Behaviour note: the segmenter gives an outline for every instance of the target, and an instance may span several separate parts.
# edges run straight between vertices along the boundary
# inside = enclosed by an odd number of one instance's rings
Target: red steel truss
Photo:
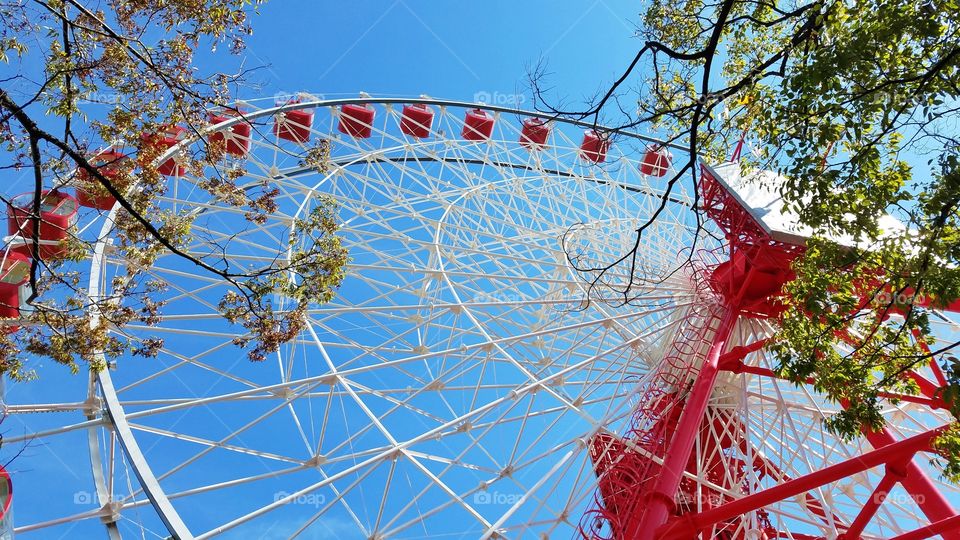
[[[913,457],[919,452],[931,452],[931,443],[939,428],[898,442],[888,430],[864,433],[874,450],[854,458],[796,478],[790,478],[756,451],[749,451],[745,431],[731,413],[708,406],[719,372],[728,372],[777,377],[771,370],[743,364],[745,356],[762,348],[766,341],[726,349],[732,330],[741,317],[774,318],[783,310],[776,298],[784,283],[795,277],[790,268],[792,261],[803,253],[803,246],[776,242],[705,167],[699,180],[704,212],[726,233],[730,259],[706,270],[706,277],[697,284],[704,293],[711,291],[717,305],[699,304],[683,318],[661,367],[647,382],[629,428],[618,436],[601,432],[591,440],[590,453],[599,482],[594,504],[580,523],[583,538],[618,540],[686,540],[700,537],[739,540],[746,538],[737,526],[739,518],[753,511],[761,539],[788,538],[811,540],[821,537],[774,529],[764,508],[778,502],[802,496],[807,510],[826,524],[832,523],[840,532],[839,540],[857,540],[894,486],[899,483],[911,495],[930,525],[900,536],[899,540],[928,538],[939,534],[949,540],[960,540],[960,517]],[[809,491],[883,464],[886,472],[874,488],[873,494],[851,523],[842,523]],[[946,383],[941,371],[932,360],[936,383],[912,373],[921,388],[922,396],[884,395],[940,409],[945,405],[936,391]],[[777,482],[773,487],[750,494],[745,477],[746,463],[729,456],[731,448],[753,457],[752,470]],[[710,484],[720,486],[724,491],[706,489],[685,477],[684,473],[705,474]],[[713,427],[714,433],[730,433],[720,438],[704,436]],[[960,311],[960,300],[943,307]],[[701,460],[693,450],[699,444]]]

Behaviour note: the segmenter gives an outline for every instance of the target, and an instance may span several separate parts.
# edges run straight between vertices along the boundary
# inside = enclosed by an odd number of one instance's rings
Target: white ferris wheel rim
[[[261,507],[257,514],[253,512],[225,523],[220,527],[210,529],[199,535],[186,524],[163,488],[148,459],[142,450],[131,426],[109,370],[91,376],[88,388],[88,399],[92,400],[97,398],[99,394],[103,396],[104,405],[111,428],[115,433],[126,460],[132,467],[140,486],[139,490],[156,510],[160,520],[169,533],[180,538],[190,538],[195,537],[204,538],[213,536],[222,531],[227,531],[287,503],[311,492],[310,489],[290,491],[287,496]],[[393,99],[362,98],[358,99],[332,100],[299,103],[266,109],[224,123],[210,129],[224,129],[237,122],[271,117],[278,113],[289,110],[312,107],[318,109],[325,108],[329,110],[343,105],[356,104],[371,104],[382,107],[395,104],[422,103],[439,107],[449,107],[459,111],[479,107],[501,113],[543,117],[542,114],[520,111],[509,108],[438,100],[397,98]],[[103,460],[101,443],[97,426],[87,428],[89,447],[98,497],[103,501],[114,503],[108,480],[102,474],[107,463]],[[99,288],[104,279],[102,266],[108,245],[106,239],[110,227],[109,221],[112,217],[114,210],[108,216],[101,235],[105,240],[98,244],[94,257],[89,290],[92,297],[99,294]],[[797,393],[791,398],[784,397],[782,386],[774,382],[772,387],[764,390],[764,382],[757,383],[755,378],[753,388],[747,392],[753,397],[765,396],[765,391],[777,393],[781,397],[772,401],[782,403],[805,403],[810,407],[816,408],[820,405],[814,395]],[[784,472],[796,474],[808,469],[812,469],[818,466],[816,462],[811,463],[809,455],[798,456],[802,453],[799,444],[804,428],[810,433],[812,424],[792,428],[793,434],[788,438],[781,439],[781,444],[768,447],[767,451],[773,452],[785,449],[782,441],[787,440],[797,441],[798,447],[796,451],[798,461],[807,460],[807,463],[794,470]],[[510,507],[501,520],[488,519],[482,515],[474,516],[482,526],[485,536],[494,535],[508,523],[514,512],[525,501],[521,501]],[[470,302],[458,297],[456,284],[448,283],[455,300],[450,307],[457,305],[462,309],[467,304],[466,314],[470,315],[471,311]],[[746,342],[746,336],[751,335],[755,338],[764,331],[751,323],[741,330],[743,334],[742,340]],[[448,494],[457,504],[466,507],[470,506],[464,499],[463,492],[457,493],[449,490]],[[788,519],[797,520],[797,516],[809,511],[802,508],[798,510],[785,509],[783,513]],[[826,442],[818,452],[822,454],[820,464],[827,463],[836,457],[825,451]],[[895,523],[903,517],[895,510],[888,510],[889,516],[885,523]],[[107,523],[108,534],[112,537],[120,537],[120,532],[115,523]],[[592,474],[590,470],[581,473],[576,483],[582,493],[590,491],[589,486],[581,485],[582,476]],[[561,520],[554,517],[555,522],[575,523],[579,516],[564,516]],[[569,139],[565,148],[569,153],[576,154],[576,142]],[[145,501],[142,496],[135,502],[126,501],[129,508],[141,507]],[[757,406],[757,402],[770,401],[766,396],[757,401],[745,400],[744,404],[751,404],[760,411],[763,406]],[[627,134],[644,144],[655,141],[634,134]],[[323,349],[314,327],[310,326],[310,331],[318,346]],[[535,488],[524,493],[524,497],[543,487],[542,483],[537,482]],[[704,485],[711,485],[706,477],[694,478],[697,482]],[[509,531],[520,532],[528,531],[526,526],[519,528],[505,528]],[[569,125],[579,127],[590,127],[587,123],[568,122]],[[618,413],[621,420],[630,413],[629,408]],[[853,455],[854,450],[847,450],[838,454],[848,456]],[[557,467],[569,466],[567,457],[562,463],[556,463]],[[619,396],[626,403],[628,395],[634,395],[636,391]],[[585,499],[584,497],[571,506],[581,507]],[[176,152],[178,148],[172,148],[161,160]],[[498,343],[494,336],[486,336],[491,343]],[[909,503],[902,504],[903,512],[908,512]],[[441,272],[443,269],[443,257],[438,257]],[[192,144],[195,140],[189,140],[180,144],[186,146]],[[771,413],[762,411],[754,414],[761,416]],[[815,519],[811,519],[811,526],[819,526]],[[474,324],[483,329],[483,324],[474,320]],[[448,207],[444,214],[445,218],[450,212],[452,207]],[[791,418],[783,417],[785,423],[789,424]],[[747,428],[753,430],[758,429],[754,424]],[[855,492],[851,499],[862,496]],[[400,449],[402,444],[398,442],[395,450]],[[332,485],[332,481],[325,481],[324,485]],[[432,141],[423,145],[428,146],[435,143]],[[444,272],[449,282],[449,272]],[[435,484],[439,485],[443,483],[437,479]],[[924,424],[920,421],[916,421],[917,426]],[[309,201],[305,199],[302,204],[306,205]],[[764,359],[757,359],[758,363],[762,363]],[[316,517],[305,525],[309,526]],[[23,531],[33,530],[30,526]],[[555,374],[546,379],[556,378]],[[467,493],[476,495],[477,491]],[[748,527],[745,520],[743,527]],[[323,131],[316,133],[326,135]],[[99,514],[94,513],[88,518]],[[375,155],[377,150],[371,150]],[[439,245],[439,239],[434,241]],[[811,415],[812,420],[817,415]],[[557,472],[552,467],[550,471]],[[265,389],[261,386],[258,391]],[[301,173],[308,173],[302,169]],[[200,133],[206,134],[209,130]],[[580,435],[589,435],[587,432]],[[495,144],[500,144],[499,139]],[[504,179],[504,184],[509,183]],[[402,528],[396,532],[402,532]],[[424,520],[431,516],[427,515]],[[371,414],[371,418],[376,416]]]

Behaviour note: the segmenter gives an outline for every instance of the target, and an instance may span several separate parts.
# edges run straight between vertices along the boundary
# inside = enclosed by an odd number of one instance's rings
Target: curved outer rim
[[[558,117],[545,113],[488,104],[426,98],[386,98],[364,97],[360,98],[306,101],[281,105],[256,111],[231,118],[221,123],[205,127],[168,149],[156,159],[154,163],[162,163],[184,148],[194,143],[207,134],[227,128],[235,124],[264,117],[271,117],[281,112],[307,108],[334,107],[351,104],[420,104],[469,109],[474,108],[526,117],[537,117],[580,127],[595,129],[686,152],[686,147],[672,143],[668,143],[634,132],[606,127],[587,122]],[[179,540],[191,540],[195,538],[172,505],[156,478],[126,420],[126,415],[117,395],[108,368],[100,371],[90,379],[89,394],[94,396],[98,385],[104,398],[103,410],[114,431],[126,458],[132,466],[141,486],[172,538]],[[88,290],[91,297],[99,296],[100,289],[102,265],[118,205],[115,204],[106,217],[91,261],[91,272]],[[92,451],[97,442],[96,432],[99,427],[91,427],[91,463],[96,479],[98,474],[102,477],[102,460],[99,450]],[[118,533],[115,523],[107,523],[108,534],[112,538]],[[96,304],[92,304],[92,324],[96,324],[99,314]],[[100,352],[100,359],[105,360]]]
[[[104,411],[128,460],[132,466],[141,486],[173,538],[180,540],[191,540],[193,536],[173,507],[148,464],[127,422],[125,413],[114,388],[108,368],[98,371],[96,377],[91,379],[91,385],[99,385],[104,399]],[[101,240],[96,246],[91,265],[91,276],[88,290],[91,297],[100,296],[100,286],[102,265],[105,256],[106,240]],[[91,461],[95,477],[102,474],[102,462],[98,446],[95,452],[91,452]],[[101,238],[112,229],[116,210],[116,206],[110,212],[101,231]],[[92,303],[91,325],[96,325],[100,315],[98,304]],[[108,533],[111,537],[120,536],[115,523],[107,522]],[[96,428],[91,428],[91,450],[96,444]],[[89,393],[94,394],[97,388],[91,387]],[[102,352],[98,354],[101,361],[105,361]],[[107,493],[108,500],[113,494]]]
[[[110,486],[106,479],[102,466],[103,463],[97,429],[87,429],[87,442],[90,453],[90,460],[97,498],[103,509],[112,501],[113,496],[110,490]],[[87,398],[88,403],[96,403],[96,391],[97,387],[96,380],[97,375],[92,373],[89,379]],[[107,535],[110,540],[120,540],[121,536],[117,524],[113,522],[106,522]],[[102,426],[102,418],[103,412],[102,408],[98,410],[90,409],[85,416],[90,421],[99,421]]]
[[[690,148],[675,143],[667,142],[632,131],[609,127],[584,121],[565,118],[548,113],[480,103],[428,98],[388,98],[366,97],[341,99],[306,101],[286,104],[242,114],[215,125],[198,130],[201,135],[226,128],[241,122],[292,110],[325,107],[332,107],[353,104],[401,104],[419,104],[441,106],[448,106],[467,109],[475,108],[502,113],[515,114],[526,117],[536,117],[548,120],[586,128],[594,128],[606,133],[620,135],[685,152]],[[186,139],[170,149],[157,159],[158,164],[174,153],[173,150],[197,140],[195,136]]]

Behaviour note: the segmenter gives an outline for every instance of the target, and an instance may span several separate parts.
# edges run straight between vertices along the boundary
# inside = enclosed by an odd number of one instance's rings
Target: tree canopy
[[[624,128],[647,127],[690,149],[670,184],[699,181],[698,159],[723,162],[740,139],[756,150],[743,155],[742,166],[776,171],[788,179],[779,189],[788,210],[816,232],[795,267],[798,277],[784,288],[785,311],[769,347],[780,364],[780,374],[800,384],[810,378],[829,399],[849,405],[826,421],[829,428],[846,439],[882,425],[882,394],[919,392],[910,370],[935,361],[947,376],[939,395],[954,417],[960,418],[960,363],[951,354],[960,342],[935,340],[929,327],[937,309],[960,297],[960,151],[957,128],[960,87],[960,6],[954,1],[893,2],[880,0],[799,2],[771,0],[679,1],[652,0],[644,7],[638,26],[639,52],[621,76],[580,110],[546,107],[556,113]],[[957,422],[937,441],[946,457],[945,475],[960,480],[960,432]],[[887,214],[904,223],[901,231],[883,227]],[[831,240],[842,236],[856,240],[857,247],[843,247]],[[635,252],[618,264],[632,264]],[[621,288],[628,294],[632,281]]]
[[[197,272],[219,279],[232,287],[220,300],[219,313],[244,330],[234,343],[247,349],[251,360],[261,360],[303,329],[308,305],[329,300],[343,279],[346,254],[339,242],[336,205],[328,199],[297,221],[286,239],[289,253],[261,266],[242,267],[219,255],[194,252],[192,226],[196,213],[160,204],[168,185],[158,159],[168,146],[159,143],[163,132],[176,128],[201,141],[176,157],[177,166],[198,177],[197,188],[206,191],[212,204],[232,206],[246,217],[246,227],[255,227],[276,212],[277,187],[246,176],[242,164],[216,168],[225,158],[224,140],[199,137],[212,109],[243,115],[230,94],[244,87],[246,71],[222,72],[199,68],[195,58],[201,53],[221,60],[202,65],[242,65],[227,59],[242,50],[260,0],[152,0],[92,4],[76,0],[37,0],[0,3],[0,59],[5,67],[0,88],[0,133],[4,144],[0,165],[9,175],[26,170],[33,180],[28,203],[16,201],[30,225],[8,238],[3,261],[19,250],[30,257],[29,299],[19,319],[8,322],[0,337],[0,373],[18,380],[36,375],[29,358],[48,357],[76,371],[86,363],[94,370],[124,353],[154,357],[162,346],[162,339],[132,340],[122,330],[130,322],[151,326],[163,315],[165,287],[143,272],[160,256],[179,256]],[[100,296],[87,295],[88,266],[79,263],[91,257],[98,238],[70,228],[54,256],[40,241],[38,230],[40,207],[69,188],[83,189],[91,196],[116,198],[117,209],[109,236],[115,239],[115,256],[122,258],[125,274],[114,277]],[[302,148],[302,162],[325,168],[329,147],[322,139]],[[287,299],[281,308],[274,304],[275,294]],[[95,113],[83,104],[100,104]]]

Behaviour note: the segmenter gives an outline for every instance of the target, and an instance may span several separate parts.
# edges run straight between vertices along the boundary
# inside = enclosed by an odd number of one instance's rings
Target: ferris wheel
[[[669,145],[638,135],[504,107],[430,99],[369,98],[324,100],[303,96],[282,104],[245,103],[242,114],[216,111],[198,138],[178,129],[160,135],[170,149],[159,158],[168,184],[160,206],[195,218],[187,253],[225,268],[264,268],[288,256],[299,220],[330,199],[339,205],[340,237],[350,256],[345,281],[331,302],[311,307],[306,331],[258,364],[233,344],[245,331],[222,318],[216,304],[230,286],[180,257],[164,253],[146,273],[162,286],[163,314],[157,326],[125,326],[129,340],[165,339],[156,359],[125,358],[88,378],[44,369],[41,383],[5,387],[5,448],[24,448],[9,466],[15,491],[12,520],[16,538],[672,538],[957,538],[959,490],[943,481],[927,456],[934,430],[951,421],[934,394],[945,380],[934,362],[915,373],[924,393],[887,403],[888,429],[848,443],[823,430],[822,419],[839,409],[808,386],[780,380],[762,347],[772,333],[776,293],[802,249],[802,237],[733,166],[704,167],[699,197],[708,219],[697,223],[694,194],[674,185]],[[85,266],[90,297],[109,295],[114,278],[128,272],[112,238],[114,203],[80,195],[77,234],[98,241]],[[205,178],[238,173],[244,189],[277,188],[277,208],[257,225],[200,187]],[[644,231],[633,276],[618,267],[591,287],[592,269],[614,261],[633,246],[636,229],[659,211],[657,219]],[[201,172],[178,166],[178,152],[201,152],[213,138],[227,143],[225,159]],[[958,316],[946,308],[933,323],[938,336],[956,336]],[[304,159],[321,142],[330,152],[323,168]],[[77,201],[51,202],[50,212],[73,217]],[[615,287],[635,283],[626,305]]]

